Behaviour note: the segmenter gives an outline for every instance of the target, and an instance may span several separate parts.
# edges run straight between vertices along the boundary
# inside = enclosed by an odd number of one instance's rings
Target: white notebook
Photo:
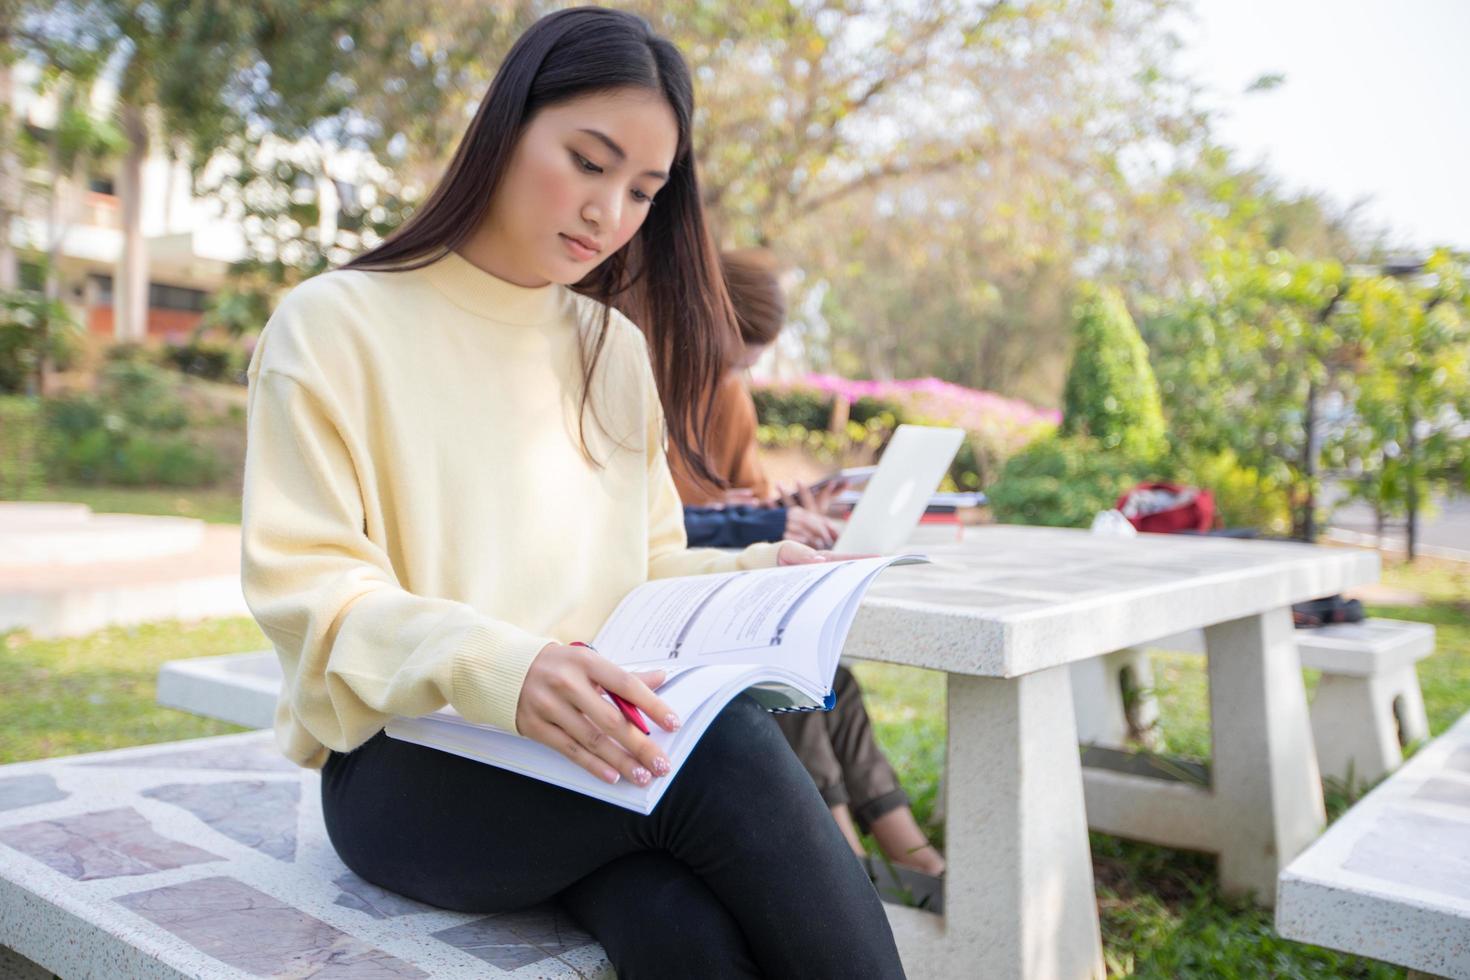
[[[419,718],[395,717],[385,728],[389,736],[445,751],[532,777],[646,814],[651,812],[720,710],[744,690],[772,712],[830,708],[832,681],[846,636],[865,591],[882,571],[892,565],[928,561],[921,556],[906,555],[657,580],[641,585],[624,598],[592,642],[602,656],[632,671],[663,670],[668,677],[657,693],[683,720],[679,730],[671,734],[652,724],[650,736],[670,760],[672,772],[642,788],[626,779],[607,784],[548,747],[506,731],[467,721],[449,708]]]

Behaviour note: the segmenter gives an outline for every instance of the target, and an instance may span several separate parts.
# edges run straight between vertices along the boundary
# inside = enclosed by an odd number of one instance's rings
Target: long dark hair
[[[482,222],[523,130],[540,109],[605,90],[632,87],[661,92],[677,118],[678,143],[669,178],[637,235],[571,288],[605,304],[596,330],[583,332],[580,436],[586,453],[585,425],[596,367],[606,339],[612,303],[643,329],[666,418],[668,439],[699,475],[719,482],[705,457],[709,419],[726,350],[734,340],[734,314],[719,269],[717,253],[705,223],[692,148],[693,91],[689,68],[676,47],[633,13],[585,6],[557,11],[538,20],[511,47],[446,171],[425,202],[380,245],[347,263],[346,268],[405,271],[433,263],[467,240]]]

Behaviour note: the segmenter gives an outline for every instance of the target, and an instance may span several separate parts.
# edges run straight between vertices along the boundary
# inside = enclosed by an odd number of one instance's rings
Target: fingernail
[[[611,784],[617,784],[620,780],[620,774],[613,770],[605,770],[603,777],[605,780]]]
[[[669,713],[666,717],[664,723],[665,728],[671,731],[676,730],[682,725],[681,721],[677,715],[673,713]]]
[[[632,778],[638,785],[643,786],[647,785],[651,781],[652,776],[648,770],[641,767],[636,767],[632,773]]]
[[[665,776],[671,771],[671,765],[668,759],[662,756],[657,756],[653,762],[653,771],[660,776]]]

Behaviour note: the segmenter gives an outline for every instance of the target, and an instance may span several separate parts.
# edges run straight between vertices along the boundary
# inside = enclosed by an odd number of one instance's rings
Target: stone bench
[[[271,728],[281,682],[280,662],[274,650],[267,650],[173,660],[162,665],[158,674],[156,698],[161,705],[250,728]]]
[[[341,863],[326,837],[321,817],[318,773],[298,769],[279,756],[269,732],[247,733],[0,766],[0,976],[32,977],[239,980],[252,977],[381,980],[385,978],[605,978],[613,974],[601,947],[552,906],[499,915],[470,915],[436,909],[384,891],[358,878]]]
[[[1428,736],[1427,723],[1415,664],[1434,651],[1435,631],[1430,624],[1384,619],[1369,619],[1356,623],[1337,624],[1293,631],[1302,666],[1322,673],[1309,711],[1322,775],[1345,781],[1370,784],[1399,766],[1404,748]],[[1142,744],[1151,748],[1152,727],[1158,718],[1148,648],[1130,648],[1072,665],[1072,679],[1080,743],[1113,748]],[[1203,638],[1197,631],[1156,640],[1149,648],[1204,653]]]
[[[1431,624],[1384,619],[1366,619],[1360,622],[1336,624],[1297,631],[1297,645],[1303,666],[1323,672],[1309,710],[1322,775],[1345,781],[1370,784],[1401,766],[1404,748],[1428,737],[1428,724],[1415,664],[1434,652],[1435,630]]]
[[[1382,960],[1435,976],[1470,978],[1470,714],[1418,752],[1401,768],[1355,805],[1279,874],[1275,928],[1286,938]]]

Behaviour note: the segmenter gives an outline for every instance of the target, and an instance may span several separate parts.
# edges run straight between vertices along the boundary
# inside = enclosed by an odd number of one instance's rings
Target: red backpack
[[[1170,533],[1184,531],[1209,531],[1215,524],[1215,506],[1212,494],[1209,490],[1161,482],[1140,484],[1120,496],[1116,506],[1139,532]]]

